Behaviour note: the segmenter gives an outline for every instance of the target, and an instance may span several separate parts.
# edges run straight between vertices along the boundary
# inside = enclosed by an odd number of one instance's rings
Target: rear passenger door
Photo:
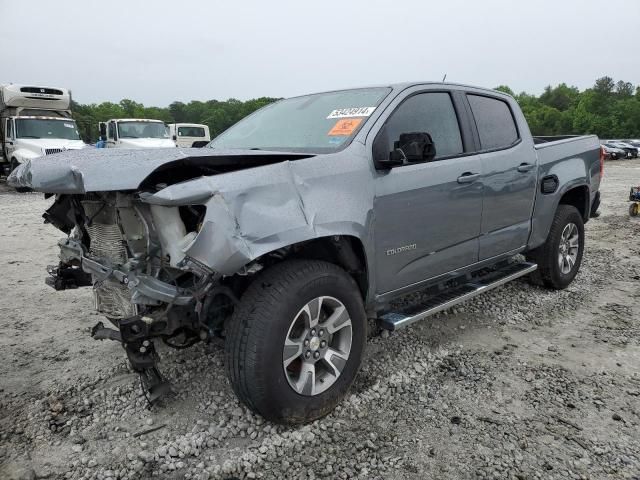
[[[506,99],[485,94],[467,93],[466,97],[474,120],[477,146],[482,166],[482,182],[484,186],[481,231],[479,242],[479,260],[483,260],[518,249],[526,244],[530,231],[530,222],[533,208],[537,178],[537,159],[529,135],[524,136],[529,141],[525,141],[518,129],[513,110]]]
[[[478,245],[482,208],[481,166],[479,156],[467,153],[469,132],[468,119],[461,110],[465,106],[453,91],[417,91],[397,100],[395,105],[390,106],[393,110],[375,136],[373,157],[388,155],[394,148],[394,143],[403,133],[420,132],[432,135],[436,150],[436,157],[430,162],[413,163],[386,169],[378,167],[375,178],[374,221],[377,293],[384,293],[396,290],[474,263],[478,258]]]

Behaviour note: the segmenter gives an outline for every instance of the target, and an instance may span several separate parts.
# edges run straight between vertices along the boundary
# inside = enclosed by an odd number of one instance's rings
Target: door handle
[[[457,182],[460,184],[472,183],[480,177],[479,173],[466,172],[457,178]]]
[[[517,171],[523,173],[528,172],[534,168],[534,165],[532,164],[526,163],[522,163],[517,167]]]

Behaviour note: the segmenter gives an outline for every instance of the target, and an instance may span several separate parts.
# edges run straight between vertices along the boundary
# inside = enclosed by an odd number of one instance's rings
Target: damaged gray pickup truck
[[[68,235],[60,243],[60,264],[50,268],[48,283],[59,289],[92,285],[97,309],[116,327],[94,326],[93,337],[121,341],[134,370],[140,373],[147,396],[153,402],[170,388],[158,369],[157,340],[177,348],[224,337],[226,370],[236,395],[256,412],[273,421],[292,423],[308,422],[329,412],[345,395],[357,374],[366,342],[368,319],[376,319],[381,328],[395,330],[526,274],[542,286],[564,289],[578,273],[584,248],[584,225],[598,208],[603,156],[596,136],[534,139],[515,100],[497,91],[444,83],[416,83],[322,93],[278,101],[245,118],[201,149],[104,150],[64,152],[26,162],[9,176],[10,185],[56,196],[43,218]],[[399,297],[419,291],[417,303],[395,302]]]

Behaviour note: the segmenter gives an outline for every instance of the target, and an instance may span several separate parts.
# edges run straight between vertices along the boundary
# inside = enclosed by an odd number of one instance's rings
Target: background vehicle
[[[112,119],[106,122],[99,122],[100,137],[106,142],[105,148],[124,148],[128,149],[159,148],[175,147],[176,145],[174,141],[170,139],[168,128],[165,123],[159,120],[147,119]]]
[[[623,140],[623,142],[632,146],[636,148],[636,149],[640,149],[640,140],[636,139],[631,139],[633,140]]]
[[[597,136],[543,138],[537,146],[521,111],[513,97],[491,90],[438,82],[336,91],[278,101],[245,118],[200,150],[174,149],[138,151],[125,156],[92,150],[81,156],[64,154],[47,170],[36,164],[22,166],[8,178],[9,184],[55,194],[57,200],[45,214],[46,220],[72,236],[60,240],[61,262],[51,282],[64,289],[65,278],[90,272],[98,311],[116,323],[118,331],[96,324],[94,338],[121,340],[134,369],[139,372],[153,401],[167,388],[157,366],[154,339],[179,348],[219,335],[225,338],[226,368],[235,393],[251,408],[270,420],[289,423],[308,422],[329,412],[346,394],[358,371],[366,338],[367,318],[377,318],[382,329],[396,330],[524,275],[549,288],[563,289],[573,281],[580,267],[584,246],[584,224],[597,208],[603,162]],[[396,302],[400,297],[420,291],[419,299]]]
[[[201,124],[181,123],[168,124],[171,139],[176,143],[178,147],[183,147],[188,148],[193,147],[197,148],[204,147],[210,140],[209,126]]]
[[[71,117],[71,95],[68,90],[60,88],[29,86],[12,84],[0,86],[0,170],[12,171],[20,164],[30,159],[63,151],[85,148],[85,144],[80,138],[75,121]]]
[[[606,140],[605,145],[616,148],[622,149],[627,153],[626,158],[638,158],[638,148],[624,142],[617,140]]]
[[[613,147],[603,143],[602,146],[607,159],[617,160],[618,159],[623,159],[627,157],[627,152],[621,148]]]

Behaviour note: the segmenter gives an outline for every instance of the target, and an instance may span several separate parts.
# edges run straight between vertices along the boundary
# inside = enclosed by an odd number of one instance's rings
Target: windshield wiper
[[[41,139],[42,137],[30,135],[22,135],[17,138],[26,138]]]

